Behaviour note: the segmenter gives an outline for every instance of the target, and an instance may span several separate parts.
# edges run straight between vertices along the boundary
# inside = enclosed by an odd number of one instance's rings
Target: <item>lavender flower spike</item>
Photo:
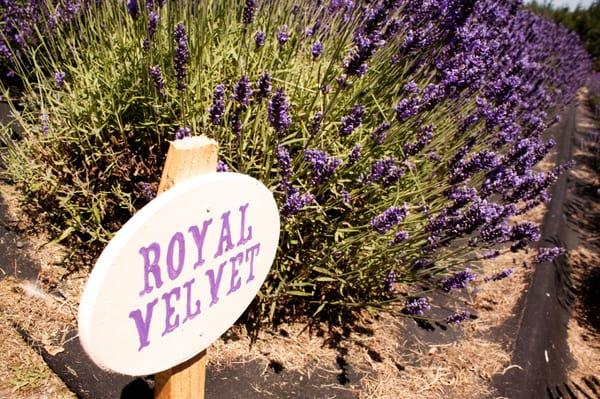
[[[543,247],[538,249],[539,250],[535,260],[536,263],[549,263],[559,256],[565,254],[565,249],[560,247]]]
[[[319,41],[315,41],[317,42],[314,42],[311,48],[311,52],[313,59],[316,59],[320,57],[323,51],[323,44]]]
[[[248,25],[252,23],[253,22],[256,9],[256,0],[246,0],[242,18],[244,25]]]
[[[228,172],[229,170],[229,168],[227,164],[223,161],[219,159],[217,163],[217,172]]]
[[[292,121],[290,114],[290,104],[285,95],[285,92],[283,88],[279,88],[268,103],[268,119],[271,125],[276,131],[279,136],[283,135]]]
[[[406,301],[405,307],[402,312],[409,315],[423,315],[427,311],[431,309],[431,305],[426,297],[418,297],[414,298],[411,298]]]
[[[151,40],[153,38],[157,30],[159,16],[158,15],[155,11],[151,11],[149,14],[148,19],[148,25],[147,30],[148,36]]]
[[[176,43],[174,62],[175,66],[175,73],[177,80],[177,88],[181,91],[185,91],[187,87],[185,80],[187,73],[187,64],[189,60],[190,54],[187,41],[187,37],[185,27],[182,23],[178,23],[175,29],[174,35]]]
[[[215,125],[221,125],[225,109],[224,92],[225,88],[223,83],[216,86],[213,95],[213,101],[208,111],[211,122]]]
[[[54,74],[55,86],[59,90],[63,88],[64,84],[64,80],[66,76],[66,73],[63,71],[59,71]]]
[[[398,224],[404,220],[408,213],[407,204],[402,207],[393,206],[387,209],[381,214],[373,218],[370,223],[373,229],[380,234],[384,234],[394,226]]]
[[[159,66],[152,66],[154,67],[150,67],[150,71],[149,72],[154,84],[155,89],[158,93],[161,100],[165,100],[166,99],[166,95],[164,91],[165,85],[165,81]]]
[[[270,75],[265,71],[259,78],[257,84],[257,90],[256,97],[259,102],[264,98],[270,96],[272,88]]]
[[[365,112],[365,108],[361,105],[355,105],[349,115],[342,117],[340,130],[339,132],[341,136],[348,136],[357,128],[362,124],[362,119]]]
[[[137,0],[127,0],[127,9],[133,20],[137,19],[139,15],[139,6]]]
[[[359,160],[361,156],[362,152],[362,147],[360,144],[356,144],[353,148],[348,158],[347,162],[347,166],[350,167],[356,164]]]
[[[323,120],[323,112],[319,111],[314,114],[310,120],[310,127],[309,129],[311,136],[315,136],[321,129]]]
[[[260,31],[255,34],[254,39],[256,47],[259,48],[264,46],[266,37],[266,33],[264,31]]]
[[[449,316],[445,319],[446,323],[451,324],[459,324],[469,319],[470,315],[469,313],[463,310],[461,310]]]
[[[449,292],[454,289],[458,289],[465,288],[469,282],[475,280],[476,278],[475,274],[471,272],[472,271],[468,267],[464,271],[456,273],[453,275],[441,281],[442,288],[445,292]]]
[[[510,269],[505,269],[499,272],[494,274],[490,277],[485,277],[484,280],[485,282],[494,281],[498,281],[509,277],[513,272],[513,270],[509,268]]]
[[[242,76],[234,88],[233,92],[232,97],[235,100],[244,108],[251,102],[253,95],[253,91],[249,80],[247,76]]]
[[[290,34],[289,34],[287,25],[284,25],[279,28],[278,27],[277,36],[278,43],[282,46],[288,42],[290,38]]]
[[[191,129],[188,127],[180,127],[176,132],[176,140],[180,140],[186,137],[190,137],[191,135]]]
[[[324,183],[331,177],[342,162],[341,160],[330,156],[324,151],[313,149],[307,149],[304,154],[304,160],[310,162],[312,165],[312,184],[316,185]]]
[[[295,188],[290,188],[285,202],[280,211],[282,216],[287,217],[296,214],[306,206],[315,201],[315,196],[309,193],[301,194],[299,190]]]
[[[281,178],[283,182],[287,183],[292,174],[292,170],[291,159],[290,155],[288,151],[285,147],[280,145],[277,148],[276,156],[277,162],[279,166]]]
[[[394,287],[396,280],[396,276],[395,272],[392,270],[387,273],[387,274],[384,280],[384,291],[390,293],[394,292]]]

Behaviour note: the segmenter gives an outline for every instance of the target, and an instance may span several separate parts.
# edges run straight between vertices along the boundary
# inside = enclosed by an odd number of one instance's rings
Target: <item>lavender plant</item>
[[[209,134],[221,144],[219,169],[249,174],[264,182],[274,193],[281,209],[282,231],[277,260],[254,308],[260,317],[320,313],[340,316],[350,309],[376,309],[396,300],[406,305],[406,316],[423,315],[430,307],[427,291],[459,291],[478,279],[476,261],[508,250],[518,251],[539,238],[539,227],[529,222],[514,224],[510,218],[547,199],[547,190],[562,168],[547,172],[531,171],[553,146],[540,135],[571,100],[589,72],[591,64],[576,35],[521,8],[518,0],[423,1],[411,0],[341,1],[259,1],[208,0],[199,7],[195,2],[177,0],[136,8],[120,2],[86,3],[83,18],[70,19],[68,27],[49,37],[37,29],[36,49],[20,48],[35,65],[35,83],[16,58],[14,71],[25,80],[24,98],[17,115],[27,134],[17,142],[5,131],[7,173],[58,234],[89,250],[98,249],[148,198],[148,187],[156,186],[168,141],[187,134]],[[459,309],[450,322],[461,322],[467,315]],[[63,72],[60,88],[53,73]]]

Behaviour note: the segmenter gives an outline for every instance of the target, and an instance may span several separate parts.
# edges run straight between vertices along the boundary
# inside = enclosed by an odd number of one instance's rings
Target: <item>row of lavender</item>
[[[600,74],[596,72],[591,75],[587,85],[589,92],[588,96],[590,109],[595,122],[596,128],[586,134],[583,141],[579,143],[595,157],[592,161],[592,164],[596,171],[600,172],[600,133],[598,127],[600,127]],[[597,194],[600,194],[600,186],[597,190]]]
[[[219,168],[255,175],[273,190],[280,205],[283,229],[277,261],[254,309],[261,316],[316,313],[341,316],[346,309],[375,308],[401,300],[408,315],[423,317],[430,304],[427,294],[436,290],[450,292],[466,288],[474,280],[484,283],[511,275],[508,269],[491,276],[477,276],[477,261],[524,249],[539,238],[539,225],[513,219],[548,199],[548,189],[566,165],[543,173],[534,169],[556,143],[541,136],[570,101],[590,71],[590,62],[576,35],[521,8],[520,1],[470,0],[287,1],[265,0],[188,2],[184,0],[128,1],[124,4],[112,2],[47,4],[23,47],[15,37],[24,21],[13,17],[5,61],[24,82],[25,92],[20,117],[28,133],[23,141],[9,143],[8,174],[60,233],[89,250],[104,242],[136,210],[153,196],[167,140],[205,132],[217,139],[221,147]],[[459,309],[447,309],[448,322],[458,322],[468,315]],[[560,253],[560,249],[546,249],[538,256],[545,261]]]

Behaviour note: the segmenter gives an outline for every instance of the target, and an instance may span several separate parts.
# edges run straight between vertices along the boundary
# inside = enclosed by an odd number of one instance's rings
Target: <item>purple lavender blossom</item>
[[[464,269],[466,270],[456,273],[449,277],[444,279],[440,282],[443,290],[446,292],[449,292],[454,289],[461,289],[466,287],[468,283],[475,280],[476,278],[475,274],[471,272],[469,268]]]
[[[266,72],[263,72],[260,76],[257,83],[257,88],[256,97],[259,102],[263,99],[269,97],[271,94],[272,87],[270,75]]]
[[[484,280],[485,282],[494,281],[498,281],[507,278],[513,273],[513,269],[508,268],[496,273],[489,277],[485,277]]]
[[[484,225],[480,232],[478,237],[478,241],[490,244],[501,243],[507,241],[510,233],[510,228],[506,222],[498,222],[497,221]]]
[[[351,196],[349,192],[345,189],[342,189],[340,193],[342,200],[342,202],[346,205],[351,205]]]
[[[397,182],[405,173],[405,169],[399,166],[397,158],[390,157],[389,158],[381,159],[375,162],[366,181],[369,183],[376,183],[380,184],[385,188],[389,187]]]
[[[40,127],[41,131],[44,136],[48,136],[50,128],[49,127],[49,115],[46,113],[41,113],[40,116]]]
[[[390,293],[394,292],[394,286],[396,282],[396,275],[394,271],[390,270],[387,274],[385,278],[383,283],[385,292]]]
[[[140,192],[144,198],[145,199],[149,201],[153,199],[155,196],[154,190],[152,186],[152,185],[147,182],[141,182],[140,184],[139,182]]]
[[[409,234],[408,231],[402,230],[396,233],[393,240],[389,243],[392,245],[395,245],[405,241],[409,238]]]
[[[187,64],[189,60],[190,54],[187,41],[187,37],[185,27],[182,23],[177,23],[174,33],[174,36],[176,44],[174,57],[175,73],[177,81],[177,89],[181,91],[185,91],[187,87],[185,80],[187,73]]]
[[[403,312],[408,315],[422,315],[431,309],[431,305],[426,297],[416,297],[407,299]]]
[[[309,131],[311,135],[311,136],[315,136],[321,129],[324,115],[323,112],[319,111],[314,114],[310,120],[310,124]]]
[[[427,156],[429,160],[438,162],[442,160],[441,156],[435,151],[430,151]]]
[[[448,324],[459,324],[469,319],[470,315],[469,313],[463,310],[461,310],[447,317],[446,316],[445,322]]]
[[[350,114],[341,118],[341,126],[339,131],[340,135],[345,137],[349,135],[357,128],[362,124],[362,119],[365,112],[365,108],[361,105],[354,105]]]
[[[454,165],[450,173],[449,182],[452,184],[456,184],[465,181],[475,174],[481,171],[496,168],[500,163],[498,155],[491,151],[484,150],[473,155],[468,161],[462,160]]]
[[[166,95],[164,91],[165,85],[165,81],[159,66],[154,66],[150,68],[149,72],[154,84],[155,89],[159,95],[160,99],[164,101],[166,99]]]
[[[500,256],[501,254],[502,253],[498,250],[491,250],[484,252],[484,253],[481,257],[481,259],[487,260],[492,259],[494,259]]]
[[[209,114],[209,118],[214,125],[221,125],[223,116],[225,111],[225,94],[224,92],[225,88],[224,84],[218,84],[214,90],[212,103],[208,110]]]
[[[383,213],[373,218],[370,222],[371,227],[380,234],[384,234],[396,225],[402,222],[406,217],[408,212],[407,204],[402,207],[392,206],[384,211]]]
[[[511,228],[509,239],[515,242],[511,247],[511,251],[516,252],[521,249],[525,248],[529,241],[538,241],[541,236],[540,231],[538,226],[530,222],[521,222]]]
[[[242,107],[238,107],[233,110],[229,119],[229,123],[233,133],[236,138],[240,138],[242,130],[244,125],[243,126],[242,115],[243,109]]]
[[[191,129],[188,127],[180,127],[176,132],[175,136],[176,140],[180,140],[191,136]]]
[[[357,33],[354,38],[355,48],[353,48],[344,61],[345,73],[351,76],[353,75],[361,77],[368,71],[368,61],[380,47],[384,45],[385,41],[378,32],[372,32],[374,33],[365,35],[361,33]]]
[[[323,44],[319,41],[315,41],[312,46],[311,49],[311,54],[313,59],[316,59],[320,57],[323,51]]]
[[[351,151],[351,152],[348,157],[347,164],[348,168],[356,164],[360,158],[361,156],[362,151],[362,147],[360,144],[356,144]]]
[[[248,25],[252,23],[253,22],[256,9],[256,0],[246,0],[243,12],[242,20],[244,25]]]
[[[219,159],[217,163],[217,172],[228,172],[229,170],[229,168],[227,164],[223,161]]]
[[[151,11],[148,16],[148,23],[147,30],[148,36],[151,40],[153,38],[157,30],[158,22],[159,18],[158,14],[154,11]]]
[[[374,142],[378,145],[380,145],[384,143],[387,137],[387,134],[391,126],[391,122],[385,121],[379,125],[371,134],[371,137]]]
[[[287,195],[286,200],[283,206],[281,207],[280,212],[283,217],[288,217],[296,214],[302,210],[306,206],[314,202],[315,198],[313,194],[307,193],[301,193],[299,189],[293,188],[289,188]]]
[[[240,104],[242,108],[246,108],[252,100],[253,96],[253,91],[248,77],[244,75],[240,79],[235,86],[231,97]]]
[[[287,183],[291,177],[292,173],[291,157],[288,151],[285,147],[281,145],[277,147],[276,157],[279,167],[280,175],[283,182],[287,184]]]
[[[538,253],[535,258],[535,263],[548,263],[552,262],[559,256],[565,254],[565,249],[561,247],[542,247],[538,249]]]
[[[330,156],[324,151],[313,149],[307,149],[304,154],[304,160],[312,164],[312,184],[315,185],[321,184],[327,181],[335,172],[342,162],[340,159]]]
[[[285,92],[283,88],[279,88],[268,102],[268,119],[271,125],[276,131],[279,136],[282,136],[292,122],[292,119],[290,113],[290,104],[285,95]]]
[[[411,94],[419,94],[419,90],[420,92],[418,85],[412,80],[406,84],[403,89],[404,91],[405,92]]]
[[[63,88],[64,86],[64,80],[66,76],[66,73],[63,71],[59,71],[54,74],[55,87],[59,90]]]
[[[279,27],[277,31],[277,39],[280,46],[282,46],[286,44],[289,40],[290,39],[290,35],[288,31],[288,26],[286,25],[282,25],[284,26]]]
[[[137,0],[127,0],[127,9],[129,13],[133,20],[137,19],[139,15],[139,6]]]
[[[421,128],[419,132],[417,142],[410,144],[405,144],[403,147],[403,151],[406,156],[411,156],[416,154],[422,150],[433,138],[434,126],[428,125]]]
[[[402,123],[411,117],[417,115],[420,110],[419,101],[413,98],[406,98],[402,100],[396,105],[394,109],[396,113],[396,117],[398,121]]]
[[[264,31],[260,31],[256,33],[254,37],[255,44],[257,48],[260,48],[264,46],[266,38],[266,34]]]

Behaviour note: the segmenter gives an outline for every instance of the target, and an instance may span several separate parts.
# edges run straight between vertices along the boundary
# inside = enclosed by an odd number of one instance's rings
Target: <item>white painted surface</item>
[[[153,200],[124,225],[107,246],[96,263],[81,299],[78,322],[81,343],[92,360],[103,368],[129,375],[147,375],[168,369],[189,359],[207,347],[232,325],[252,301],[267,275],[277,250],[280,226],[278,210],[271,192],[257,180],[245,175],[230,173],[215,173],[201,176],[179,184]]]

